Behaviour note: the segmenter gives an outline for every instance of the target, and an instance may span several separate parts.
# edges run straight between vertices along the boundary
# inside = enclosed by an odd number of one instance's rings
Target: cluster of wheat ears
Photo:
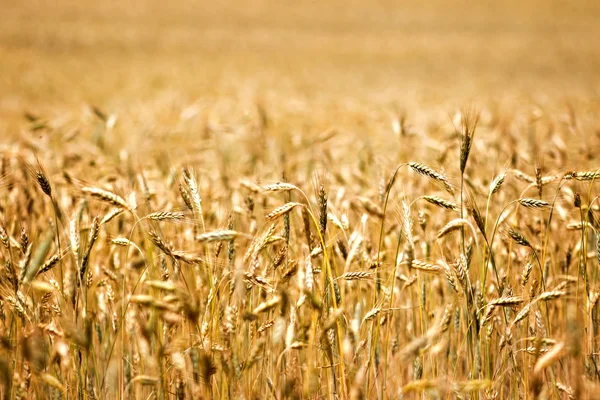
[[[3,398],[332,398],[460,398],[483,399],[520,398],[584,398],[599,390],[598,321],[600,242],[597,184],[600,172],[592,169],[547,172],[539,164],[529,174],[510,162],[488,177],[490,169],[468,168],[478,123],[477,113],[463,112],[455,127],[456,157],[446,157],[434,166],[412,160],[377,170],[379,181],[371,179],[375,165],[363,160],[348,171],[333,168],[315,175],[307,155],[305,163],[280,158],[279,180],[229,172],[227,179],[197,165],[135,167],[125,159],[112,173],[93,182],[77,174],[89,160],[65,157],[62,164],[52,163],[53,155],[33,146],[18,146],[2,153],[0,191],[0,381]]]

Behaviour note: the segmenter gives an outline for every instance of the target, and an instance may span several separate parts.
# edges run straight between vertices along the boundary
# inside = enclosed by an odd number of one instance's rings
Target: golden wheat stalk
[[[121,208],[127,210],[131,209],[130,208],[129,204],[120,196],[114,193],[100,188],[92,187],[83,187],[81,192],[88,194],[93,197],[99,200]]]
[[[287,214],[295,208],[300,206],[301,207],[304,205],[301,203],[293,202],[289,202],[273,210],[264,217],[268,221],[273,221]]]

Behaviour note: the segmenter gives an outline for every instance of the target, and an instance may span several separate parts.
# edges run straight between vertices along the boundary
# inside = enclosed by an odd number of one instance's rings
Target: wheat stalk
[[[301,203],[293,202],[289,202],[273,210],[266,215],[265,218],[268,221],[274,221],[283,216],[287,214],[295,208],[299,206],[301,207],[304,205]]]

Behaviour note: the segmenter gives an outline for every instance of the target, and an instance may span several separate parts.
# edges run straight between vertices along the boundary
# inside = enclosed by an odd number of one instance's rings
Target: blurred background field
[[[105,155],[115,158],[123,148],[141,158],[161,152],[183,162],[196,160],[200,152],[213,151],[217,161],[226,157],[242,164],[248,161],[245,157],[223,156],[242,148],[254,154],[257,146],[268,146],[274,160],[290,140],[300,149],[307,144],[298,139],[333,131],[340,158],[352,163],[356,155],[345,148],[367,149],[393,162],[417,157],[426,162],[440,162],[453,131],[452,116],[459,108],[471,104],[482,112],[482,122],[494,128],[481,134],[480,150],[487,150],[499,131],[515,137],[488,160],[495,169],[514,156],[512,148],[529,122],[540,119],[537,137],[528,139],[532,152],[553,152],[558,144],[539,135],[551,134],[577,156],[590,150],[598,133],[598,96],[600,89],[600,48],[595,41],[600,35],[600,4],[595,1],[440,1],[416,2],[380,1],[226,1],[220,2],[135,0],[130,2],[52,1],[3,1],[0,31],[0,128],[5,145],[17,138],[29,138],[39,150],[64,145],[66,136],[79,135],[72,149],[94,137],[95,118],[91,106],[112,117],[114,125],[103,137]],[[23,136],[33,125],[23,116],[27,113],[51,125],[50,129]],[[255,121],[265,119],[267,129],[255,130]],[[564,160],[554,163],[548,156],[547,168],[562,167]],[[396,138],[400,122],[404,135]],[[578,129],[568,128],[577,121]]]
[[[3,64],[0,79],[0,118],[14,128],[12,117],[21,118],[24,110],[42,113],[59,113],[87,103],[113,109],[126,109],[167,99],[191,103],[199,99],[258,97],[269,104],[292,108],[303,105],[279,100],[287,97],[301,103],[317,104],[329,113],[353,103],[409,107],[420,105],[457,106],[465,102],[521,98],[527,101],[544,103],[566,98],[597,98],[600,83],[600,46],[596,43],[600,33],[600,4],[596,1],[429,1],[425,2],[377,1],[225,1],[221,2],[136,0],[125,2],[112,0],[101,2],[62,0],[3,0],[0,33],[0,58]]]

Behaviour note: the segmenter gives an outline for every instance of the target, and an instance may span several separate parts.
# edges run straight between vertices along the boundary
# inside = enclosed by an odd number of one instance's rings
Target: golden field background
[[[390,1],[273,2],[267,1],[184,2],[132,1],[82,2],[59,0],[55,1],[4,1],[0,45],[3,67],[1,86],[3,115],[17,112],[24,107],[53,107],[93,102],[116,106],[155,99],[165,92],[174,92],[187,100],[215,96],[235,96],[244,91],[293,95],[328,104],[348,98],[366,103],[454,102],[461,100],[501,98],[516,94],[539,102],[537,95],[597,96],[599,46],[593,40],[598,36],[599,5],[593,1],[514,1],[477,3],[456,1],[402,2]]]
[[[600,388],[600,305],[600,224],[597,188],[600,135],[600,3],[596,1],[270,1],[0,1],[0,394],[5,398],[270,398],[595,399]]]
[[[244,113],[258,101],[268,109],[273,123],[296,121],[316,132],[334,127],[347,128],[353,133],[357,124],[389,123],[389,113],[409,112],[418,129],[425,129],[432,114],[436,120],[467,104],[507,107],[517,104],[551,106],[598,98],[600,47],[594,43],[599,31],[600,6],[594,1],[512,1],[475,4],[465,1],[397,2],[393,1],[271,2],[267,1],[207,2],[110,1],[101,2],[53,1],[4,1],[0,45],[2,72],[0,79],[0,125],[9,137],[21,129],[24,111],[45,117],[77,113],[90,104],[119,115],[122,127],[128,119],[139,117],[155,125],[190,106],[201,114],[217,103],[227,103],[228,113]],[[388,130],[379,124],[370,129],[378,139],[386,142]]]

